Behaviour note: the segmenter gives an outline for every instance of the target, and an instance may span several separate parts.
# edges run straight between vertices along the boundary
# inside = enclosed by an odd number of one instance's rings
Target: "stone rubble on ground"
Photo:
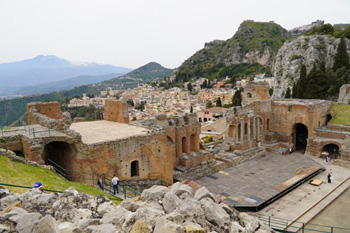
[[[0,186],[0,233],[8,232],[61,233],[117,233],[146,233],[150,232],[161,233],[218,233],[222,232],[229,233],[242,232],[247,233],[254,232],[265,233],[274,231],[261,223],[258,219],[247,214],[238,212],[224,203],[219,203],[216,197],[204,187],[192,189],[190,185],[179,183],[175,183],[170,189],[163,186],[155,186],[143,191],[141,197],[125,200],[118,206],[102,195],[96,197],[88,194],[77,192],[72,186],[62,194],[54,193],[44,193],[33,191],[29,191],[23,194],[12,193]]]

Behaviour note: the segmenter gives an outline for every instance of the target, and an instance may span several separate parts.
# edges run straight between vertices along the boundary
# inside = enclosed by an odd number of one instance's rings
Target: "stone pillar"
[[[256,119],[253,115],[253,140],[256,140],[256,126],[255,121],[256,123]]]
[[[260,124],[259,117],[256,118],[257,122],[257,147],[260,147],[261,143],[260,145]]]
[[[244,118],[239,119],[241,120],[241,133],[240,131],[241,135],[241,141],[243,144],[244,138]]]
[[[251,119],[250,114],[248,114],[247,130],[248,131],[247,134],[247,140],[250,141],[251,137],[250,121]]]

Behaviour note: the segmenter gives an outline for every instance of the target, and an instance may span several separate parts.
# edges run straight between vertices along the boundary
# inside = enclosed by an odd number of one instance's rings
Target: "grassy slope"
[[[0,156],[0,183],[4,183],[9,184],[32,187],[34,183],[39,181],[43,183],[43,188],[52,190],[63,191],[72,186],[74,186],[77,191],[97,196],[101,194],[109,198],[113,198],[113,196],[109,195],[97,188],[92,186],[74,182],[67,181],[62,177],[50,170],[38,167],[27,165],[20,163],[12,161],[4,156]],[[22,188],[18,188],[6,186],[5,188],[9,189],[12,192],[23,193],[29,190]],[[117,204],[121,203],[118,201],[113,201]]]
[[[330,123],[335,124],[341,125],[350,124],[350,105],[346,104],[342,105],[332,105],[329,110],[329,113],[333,115],[333,117]]]

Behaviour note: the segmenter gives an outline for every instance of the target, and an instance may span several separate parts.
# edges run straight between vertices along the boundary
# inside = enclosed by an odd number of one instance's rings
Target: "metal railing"
[[[149,173],[149,174],[148,178],[151,179],[159,179],[161,180],[161,184],[165,186],[169,186],[172,185],[173,182],[172,181],[168,179],[163,177],[162,173],[158,172],[156,173]]]
[[[258,218],[258,219],[266,225],[270,227],[274,230],[280,232],[299,232],[304,233],[308,232],[335,233],[341,233],[350,232],[350,228],[345,228],[329,226],[316,224],[307,223],[290,220],[285,219],[276,217],[262,215],[251,213],[249,214]]]
[[[17,185],[2,183],[0,183],[1,186],[6,186],[18,188],[28,189],[32,189],[34,187],[25,186]],[[41,189],[46,192],[50,192],[63,193],[64,191],[53,190],[49,189],[43,189],[45,188]],[[116,198],[108,198],[111,200],[115,200],[122,201],[122,199],[118,197],[114,197]]]
[[[325,126],[326,127],[321,127],[314,130],[317,132],[332,133],[343,134],[350,135],[350,131],[349,130],[341,129],[343,128],[338,129],[338,128],[329,127]]]
[[[97,187],[97,183],[98,179],[102,178],[102,185],[105,191],[113,195],[113,185],[111,181],[113,177],[106,176],[108,175],[102,174],[103,175],[98,174],[83,172],[74,171],[66,169],[61,166],[55,162],[49,159],[48,160],[49,164],[53,166],[55,169],[56,173],[64,177],[65,179],[82,183],[91,185]],[[118,184],[118,188],[119,186],[119,191],[123,196],[124,199],[142,195],[140,193],[127,186]]]
[[[11,128],[1,128],[0,133],[1,131],[1,136],[4,136],[14,134],[18,134],[33,135],[33,137],[41,133],[48,133],[49,136],[51,136],[51,133],[54,132],[63,132],[63,130],[46,128],[45,129],[41,129],[41,127],[37,128],[33,127],[24,126],[22,127],[16,127],[14,130],[11,126]]]

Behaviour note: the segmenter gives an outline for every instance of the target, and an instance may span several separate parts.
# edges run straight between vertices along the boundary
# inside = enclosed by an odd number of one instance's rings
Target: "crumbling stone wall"
[[[243,107],[235,107],[229,110],[226,116],[227,128],[225,138],[226,149],[231,151],[236,150],[245,150],[257,146],[257,144],[265,141],[266,132],[270,130],[271,106],[271,101],[267,101],[263,102],[259,101],[248,104]]]
[[[64,130],[68,129],[72,121],[70,114],[67,112],[62,113],[60,106],[58,102],[50,102],[46,103],[38,102],[27,103],[27,109],[28,125],[39,124],[45,127],[52,129]]]
[[[255,82],[250,82],[244,87],[244,91],[242,94],[242,105],[244,106],[253,102],[258,101],[266,101],[270,99],[271,98],[269,94],[269,88],[270,88],[268,83],[262,82],[257,83]]]
[[[107,100],[105,101],[104,110],[104,119],[106,120],[118,122],[123,123],[129,123],[128,108],[128,104],[125,102],[127,101],[113,100]]]
[[[350,99],[350,84],[344,84],[344,86],[343,84],[339,90],[339,93],[338,102],[343,103],[348,103]]]

